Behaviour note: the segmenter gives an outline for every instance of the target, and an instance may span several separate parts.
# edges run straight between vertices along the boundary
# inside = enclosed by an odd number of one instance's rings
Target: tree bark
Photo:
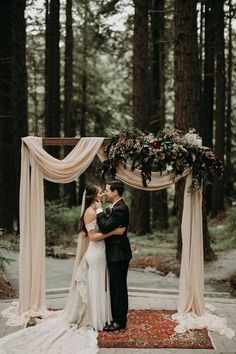
[[[81,103],[81,107],[80,126],[79,128],[81,137],[85,137],[86,136],[86,132],[87,104],[87,70],[88,48],[88,35],[87,31],[88,21],[88,12],[89,10],[87,1],[84,2],[83,17],[83,30],[82,63],[82,86]],[[86,181],[86,174],[85,172],[80,176],[79,183],[79,197],[78,195],[79,202],[78,200],[80,206],[82,203],[83,193],[85,189]]]
[[[46,74],[45,79],[45,135],[49,137],[60,137],[60,53],[59,49],[60,31],[59,18],[60,0],[50,0],[50,5],[46,0],[46,6],[48,5],[46,12],[46,51],[45,70]],[[48,182],[45,183],[46,195],[46,199],[51,200],[59,199],[59,184]],[[47,148],[48,153],[59,159],[59,146]]]
[[[206,200],[205,193],[206,188],[203,188],[203,192],[202,211],[202,216],[203,234],[203,242],[204,256],[204,260],[207,261],[212,261],[217,259],[217,257],[213,250],[211,246],[211,241],[209,232],[208,228],[207,219]]]
[[[206,0],[205,5],[205,49],[204,72],[203,95],[203,114],[202,116],[200,130],[203,141],[203,145],[212,148],[213,144],[213,116],[214,94],[214,84],[215,50],[215,36],[216,24],[213,11],[212,4],[213,0]]]
[[[205,0],[200,0],[200,15],[199,13],[200,21],[199,46],[199,51],[198,49],[199,55],[199,62],[200,80],[200,96],[201,98],[202,89],[203,63],[203,42],[204,24],[204,10]]]
[[[197,1],[193,1],[175,0],[175,18],[174,22],[175,42],[174,50],[175,62],[174,84],[175,100],[175,105],[174,120],[175,128],[181,130],[185,131],[191,128],[199,129],[200,98],[199,81],[200,77],[199,72],[198,51],[197,28],[197,13],[196,9]],[[181,226],[183,207],[183,198],[185,182],[184,180],[180,180],[176,186],[176,197],[177,219],[178,228],[177,243],[177,258],[181,258],[182,244]]]
[[[149,48],[148,41],[149,43],[148,24],[148,14],[149,6],[148,1],[134,0],[135,9],[134,22],[133,53],[133,108],[134,126],[142,130],[147,129],[147,122],[149,122],[150,111],[149,110],[150,105],[149,94],[150,90],[149,81]],[[132,191],[130,222],[130,230],[135,233],[141,235],[150,232],[150,196],[148,192],[136,190]]]
[[[213,141],[213,117],[214,113],[213,109],[214,103],[214,79],[215,57],[215,29],[216,23],[214,18],[213,7],[213,0],[206,0],[205,5],[205,49],[204,72],[203,86],[202,99],[202,111],[200,123],[200,130],[203,141],[204,146],[212,147]],[[203,231],[204,255],[204,259],[209,261],[215,259],[216,257],[211,247],[210,237],[207,224],[207,215],[211,209],[212,185],[204,186],[202,209]]]
[[[67,0],[66,5],[66,28],[65,51],[65,63],[64,86],[64,135],[67,137],[74,137],[76,134],[74,115],[73,98],[73,44],[72,13],[72,0]],[[65,197],[68,202],[68,206],[76,205],[76,182],[74,181],[64,186]],[[71,148],[65,148],[64,151],[65,157],[71,150]]]
[[[232,66],[232,2],[233,1],[229,0],[228,4],[229,8],[229,12],[228,35],[228,57],[227,80],[227,101],[226,124],[226,158],[225,189],[228,202],[231,206],[232,203],[233,193],[234,188],[233,185],[233,181],[232,170],[233,172],[232,163],[232,121],[231,123],[232,117],[232,73],[233,75]]]
[[[225,45],[224,40],[224,0],[215,0],[214,3],[214,12],[215,18],[217,22],[215,34],[216,34],[216,100],[215,104],[216,108],[215,115],[215,143],[214,150],[217,157],[224,162],[225,130],[225,64],[224,49]],[[224,179],[215,179],[213,184],[212,203],[212,217],[214,217],[220,212],[224,211]]]
[[[164,36],[165,28],[164,21],[165,0],[151,0],[151,40],[152,46],[151,55],[151,68],[152,72],[151,76],[152,102],[151,109],[152,109],[150,121],[150,131],[156,133],[165,127],[165,59]],[[154,229],[159,228],[164,229],[168,229],[168,214],[167,191],[166,189],[151,193],[152,211],[152,226]]]
[[[25,19],[24,14],[26,5],[24,0],[12,0],[2,4],[0,8],[0,157],[0,221],[0,228],[2,228],[7,232],[13,230],[13,225],[18,209],[19,180],[20,166],[20,155],[21,137],[27,135],[27,109],[26,76],[25,49]]]
[[[12,230],[15,211],[15,205],[14,201],[15,191],[15,176],[14,153],[14,126],[13,103],[13,95],[12,90],[13,80],[12,65],[13,61],[12,44],[12,2],[6,2],[0,6],[0,157],[0,196],[1,194],[0,203],[0,227],[7,231],[11,231]]]
[[[203,141],[203,145],[212,148],[213,144],[213,131],[214,109],[214,85],[215,55],[215,38],[216,22],[214,17],[213,6],[214,6],[213,1],[215,0],[206,0],[205,5],[205,49],[204,72],[203,92],[202,99],[202,112],[200,124],[200,130]],[[206,188],[206,209],[209,214],[212,204],[212,185],[208,185]]]
[[[27,105],[27,81],[26,58],[26,25],[25,16],[26,0],[14,0],[14,10],[12,15],[13,31],[13,55],[14,59],[13,64],[13,110],[15,126],[14,132],[15,144],[15,158],[14,156],[16,174],[15,179],[16,192],[15,197],[15,203],[17,223],[18,225],[19,198],[21,155],[21,138],[28,134]]]
[[[130,221],[130,231],[133,232],[138,235],[144,235],[148,233],[150,233],[150,200],[149,198],[150,192],[146,191],[140,191],[136,189],[133,189],[132,192],[131,206]],[[133,199],[134,197],[135,195],[135,199]]]

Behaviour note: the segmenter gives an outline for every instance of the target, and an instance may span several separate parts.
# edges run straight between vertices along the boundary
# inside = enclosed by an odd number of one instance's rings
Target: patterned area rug
[[[206,329],[201,330],[199,329],[186,331],[185,333],[180,334],[175,332],[174,329],[177,322],[171,319],[171,315],[177,311],[170,310],[130,310],[128,314],[128,325],[126,330],[122,331],[117,331],[112,333],[104,332],[100,332],[98,338],[98,346],[101,348],[168,348],[203,349],[214,349],[210,338]]]

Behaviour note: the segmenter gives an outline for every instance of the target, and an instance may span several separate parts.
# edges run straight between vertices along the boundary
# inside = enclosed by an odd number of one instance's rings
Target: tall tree
[[[138,0],[134,0],[135,11],[134,18],[133,58],[133,111],[134,125],[141,130],[147,129],[147,123],[149,120],[150,111],[149,110],[150,105],[149,96],[149,49],[148,16],[149,6],[148,1]],[[132,190],[130,229],[137,234],[141,235],[150,232],[150,199],[149,192],[136,190]]]
[[[79,129],[81,138],[86,136],[86,128],[87,108],[88,110],[87,103],[87,93],[88,79],[87,75],[88,65],[87,60],[88,62],[88,21],[89,3],[87,0],[83,0],[83,17],[82,52],[82,82],[81,103],[80,101],[81,106],[80,123]],[[85,189],[86,179],[86,174],[84,173],[80,176],[79,183],[79,204],[83,203],[82,202],[83,193]]]
[[[233,72],[232,67],[232,51],[233,53],[232,44],[232,21],[233,13],[232,4],[232,0],[229,0],[228,3],[229,8],[228,23],[228,57],[227,80],[227,100],[226,123],[226,170],[225,179],[226,195],[229,202],[231,202],[233,196],[233,192],[232,163],[232,122],[231,124],[232,116],[232,76]]]
[[[214,81],[215,59],[215,32],[216,22],[214,16],[213,5],[214,7],[213,0],[205,0],[205,44],[204,48],[205,52],[204,69],[203,89],[202,96],[202,113],[200,123],[200,131],[203,141],[203,145],[212,148],[213,144],[213,127],[214,105]],[[212,186],[208,185],[205,192],[206,198],[206,208],[209,212],[211,210]]]
[[[67,0],[66,5],[66,27],[65,50],[65,63],[64,86],[64,132],[65,136],[75,136],[75,124],[73,114],[73,40],[72,17],[72,0]]]
[[[65,63],[64,86],[64,135],[67,137],[74,137],[76,134],[74,115],[73,98],[73,40],[72,17],[72,0],[67,0],[66,5],[66,27],[65,50]],[[65,185],[65,192],[68,197],[68,203],[70,206],[76,204],[76,185],[75,181]],[[65,155],[69,154],[70,148],[64,148]]]
[[[216,22],[216,29],[215,33],[216,37],[216,91],[215,114],[215,141],[214,150],[216,155],[220,160],[224,161],[225,131],[225,59],[224,50],[225,46],[224,37],[224,0],[214,0],[214,14]],[[212,195],[213,199],[212,206],[212,217],[214,217],[220,212],[224,211],[224,179],[215,179],[213,186],[213,191]]]
[[[15,199],[16,205],[17,212],[18,210],[20,178],[21,145],[21,137],[26,136],[28,132],[27,111],[27,82],[26,59],[26,25],[25,16],[26,0],[15,0],[12,15],[12,34],[13,64],[12,68],[13,72],[13,100],[14,126],[15,150],[15,169],[16,173],[15,177],[16,193]]]
[[[204,14],[205,0],[200,0],[200,12],[199,16],[200,18],[199,39],[199,51],[198,49],[199,55],[199,62],[200,80],[200,93],[202,90],[202,82],[203,64],[203,43],[204,25]]]
[[[50,0],[50,5],[47,0],[46,1],[46,32],[45,75],[45,135],[49,137],[60,137],[60,53],[59,49],[60,31],[59,19],[60,7],[60,0]],[[46,185],[46,198],[49,200],[59,199],[59,184],[47,182]],[[48,152],[58,159],[59,157],[59,147],[48,147]]]
[[[0,9],[0,104],[0,191],[1,195],[0,202],[0,226],[8,231],[12,231],[14,218],[16,217],[18,206],[19,178],[20,164],[20,137],[27,135],[27,106],[26,83],[25,48],[25,19],[24,14],[26,5],[24,0],[13,0],[2,3]]]
[[[44,12],[45,14],[45,9],[43,9],[37,1],[29,0],[27,3],[26,13],[27,33],[26,59],[27,69],[27,79],[28,83],[27,87],[28,103],[28,115],[30,118],[28,123],[30,132],[34,132],[36,136],[43,136],[45,133],[44,128],[45,106],[45,95],[44,91],[45,79],[45,22],[41,20]]]
[[[13,60],[12,45],[12,2],[4,2],[0,7],[0,157],[0,191],[1,195],[0,202],[0,227],[10,231],[13,225],[14,213],[11,212],[15,209],[14,200],[15,184],[14,178],[15,174],[14,157],[14,122],[12,96],[12,64]]]
[[[201,105],[200,131],[203,141],[204,146],[212,147],[213,141],[213,137],[214,93],[214,80],[215,58],[215,29],[216,23],[214,17],[213,5],[213,0],[205,0],[205,32],[204,49],[205,53],[204,68],[203,85]],[[212,185],[205,185],[203,193],[203,202],[202,206],[203,214],[203,232],[204,254],[205,260],[214,260],[216,257],[211,247],[210,237],[207,222],[207,215],[211,209]]]
[[[151,37],[152,49],[151,64],[152,72],[151,76],[152,98],[152,102],[151,107],[152,109],[150,123],[150,131],[156,133],[165,127],[165,60],[164,37],[164,33],[165,25],[164,27],[165,0],[152,0],[150,12],[151,14]],[[167,191],[168,190],[164,189],[151,194],[152,202],[152,218],[153,222],[152,224],[154,228],[160,228],[164,229],[168,228],[168,214]]]
[[[191,127],[199,129],[200,96],[199,83],[200,74],[199,73],[198,50],[197,27],[197,12],[196,8],[197,4],[197,0],[190,1],[180,0],[175,0],[175,7],[174,31],[175,39],[174,47],[175,65],[174,81],[175,103],[174,121],[175,128],[184,131]],[[184,180],[180,180],[176,185],[176,196],[177,218],[178,227],[177,250],[177,258],[181,257],[182,244],[181,229],[183,206],[183,197],[185,182]]]

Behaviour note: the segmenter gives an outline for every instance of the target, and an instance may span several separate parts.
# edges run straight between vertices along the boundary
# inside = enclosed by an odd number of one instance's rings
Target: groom
[[[131,247],[127,235],[127,230],[129,222],[129,210],[122,198],[124,190],[124,183],[118,180],[114,180],[106,185],[106,195],[107,199],[111,204],[109,209],[104,213],[100,203],[97,203],[97,222],[101,232],[106,233],[119,226],[123,226],[127,228],[124,234],[119,236],[115,235],[105,239],[106,249],[106,255],[110,279],[110,284],[111,306],[113,321],[104,327],[104,331],[108,331],[110,332],[126,328],[128,307],[127,275],[130,260],[132,257]]]

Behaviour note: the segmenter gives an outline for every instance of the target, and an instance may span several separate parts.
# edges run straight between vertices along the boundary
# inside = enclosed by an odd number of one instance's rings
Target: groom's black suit
[[[127,279],[127,275],[129,262],[132,257],[131,247],[127,235],[127,230],[129,222],[129,209],[121,198],[114,206],[110,212],[101,212],[97,214],[97,222],[101,232],[106,233],[120,226],[126,227],[126,232],[122,235],[117,235],[111,236],[105,239],[106,249],[106,255],[110,279],[111,308],[112,310],[113,321],[125,326],[127,320],[128,302]]]

